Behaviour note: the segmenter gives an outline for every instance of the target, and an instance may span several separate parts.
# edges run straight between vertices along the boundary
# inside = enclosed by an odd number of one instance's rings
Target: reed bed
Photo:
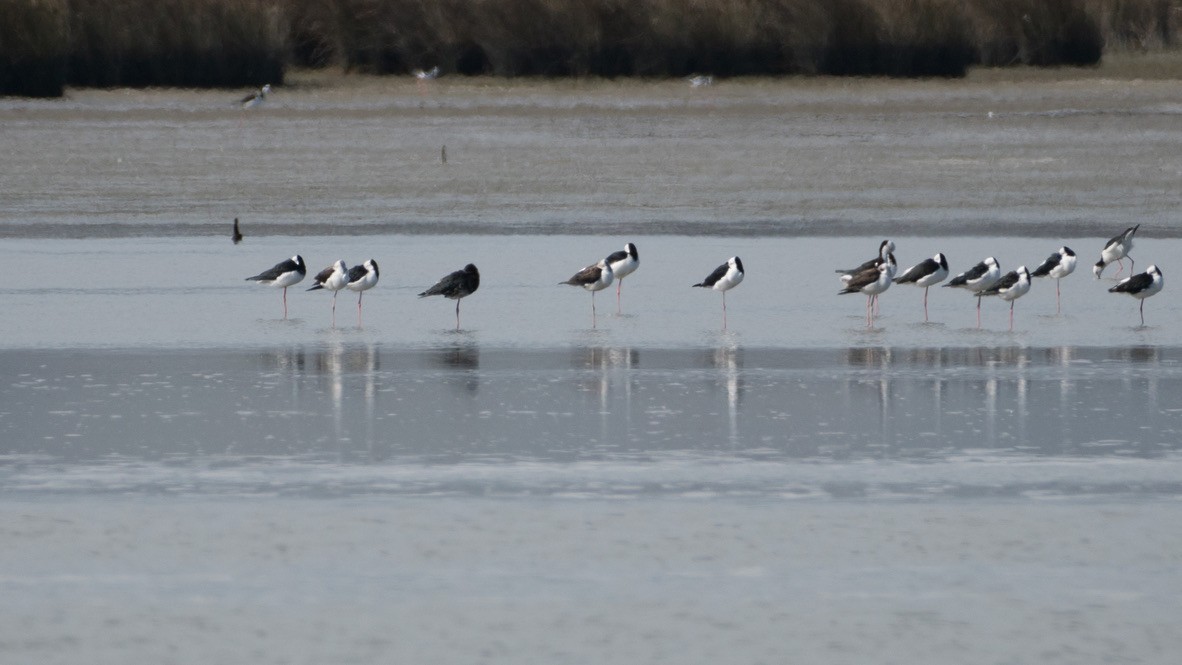
[[[962,76],[970,66],[1087,65],[1098,63],[1105,49],[1157,49],[1174,47],[1182,19],[1182,0],[169,0],[0,0],[0,93],[53,95],[64,86],[237,86],[281,83],[286,66],[335,67],[380,74],[397,74],[439,66],[444,73],[507,76],[683,76],[698,72],[721,76],[807,74],[911,76]]]

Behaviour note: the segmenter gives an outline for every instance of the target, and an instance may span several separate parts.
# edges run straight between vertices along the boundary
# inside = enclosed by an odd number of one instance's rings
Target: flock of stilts
[[[1048,257],[1032,272],[1023,266],[1003,275],[995,258],[989,257],[949,280],[943,287],[964,288],[977,296],[977,326],[981,326],[980,311],[982,297],[997,296],[1010,303],[1010,330],[1013,330],[1014,302],[1031,290],[1031,278],[1050,277],[1056,280],[1057,312],[1061,311],[1059,281],[1075,271],[1077,259],[1075,252],[1065,245]],[[837,270],[845,287],[838,294],[861,293],[867,295],[866,322],[868,327],[873,325],[878,296],[893,284],[910,284],[924,288],[925,321],[928,320],[927,297],[929,288],[944,281],[950,274],[946,257],[940,253],[913,266],[897,277],[893,242],[885,239],[880,245],[878,256],[853,269]],[[1140,300],[1141,325],[1144,325],[1144,300],[1160,291],[1164,284],[1161,270],[1154,264],[1145,272],[1127,277],[1110,288],[1108,292],[1125,293]],[[1133,259],[1129,256],[1139,224],[1108,240],[1101,251],[1100,258],[1092,269],[1098,280],[1107,266],[1116,262],[1123,271],[1123,258],[1129,258],[1132,273]]]
[[[923,287],[925,322],[928,318],[928,289],[945,281],[951,275],[946,257],[942,252],[909,268],[898,276],[894,242],[883,239],[876,257],[855,268],[837,271],[844,286],[839,294],[861,293],[866,295],[866,326],[874,326],[878,297],[894,283]],[[981,324],[981,300],[988,296],[997,296],[1010,303],[1010,331],[1013,327],[1015,301],[1030,291],[1032,278],[1047,277],[1056,279],[1057,312],[1060,298],[1059,280],[1073,273],[1077,262],[1076,253],[1064,245],[1031,272],[1024,266],[1003,275],[995,258],[990,256],[944,283],[944,287],[963,288],[977,296],[977,326]],[[617,283],[617,309],[623,280],[637,270],[641,261],[636,244],[626,243],[625,248],[581,269],[561,284],[581,287],[592,294],[593,327],[596,319],[595,293]],[[371,259],[351,268],[341,259],[316,274],[311,290],[333,291],[332,317],[335,326],[336,293],[344,289],[358,292],[358,326],[361,322],[362,295],[379,282],[378,262]],[[456,329],[460,329],[460,301],[480,288],[480,273],[474,264],[468,264],[462,269],[452,272],[418,295],[422,298],[437,295],[456,300]],[[286,290],[305,278],[307,271],[303,258],[296,255],[247,280],[283,288],[284,318],[287,314]],[[734,255],[694,286],[722,292],[723,329],[726,328],[726,292],[743,282],[745,273],[741,259]],[[1164,284],[1161,270],[1152,264],[1146,272],[1125,277],[1108,291],[1126,294],[1141,300],[1141,324],[1144,325],[1144,300],[1160,291]],[[1106,243],[1093,270],[1097,280],[1109,264],[1117,263],[1123,271],[1123,259],[1129,258],[1132,272],[1133,260],[1130,255],[1138,225],[1129,228]],[[243,239],[236,219],[232,238],[236,243]]]

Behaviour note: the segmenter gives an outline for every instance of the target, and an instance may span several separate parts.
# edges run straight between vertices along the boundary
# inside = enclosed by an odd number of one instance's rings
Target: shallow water
[[[1182,645],[1172,618],[1179,593],[1182,379],[1179,308],[1170,293],[1181,236],[1182,129],[1176,82],[1109,78],[1105,68],[1010,80],[994,74],[960,81],[727,81],[693,92],[679,82],[499,83],[443,79],[430,86],[361,77],[298,79],[255,113],[242,113],[217,91],[77,91],[57,102],[0,99],[0,305],[0,662],[862,663],[1173,662]],[[1056,314],[1053,284],[1040,281],[1016,306],[1013,333],[1004,302],[985,301],[980,328],[968,293],[934,288],[926,324],[919,290],[896,286],[883,295],[881,317],[867,329],[862,296],[839,296],[834,269],[869,259],[884,236],[895,240],[902,268],[942,250],[956,272],[991,254],[1007,269],[1035,265],[1064,242],[1080,253],[1080,269],[1062,282],[1062,314]],[[383,272],[358,321],[354,294],[341,295],[333,325],[328,294],[291,288],[284,320],[280,291],[243,280],[298,251],[314,273],[335,260],[377,259]],[[1159,264],[1168,286],[1144,308],[1089,273],[1104,239],[1138,222],[1137,269]],[[557,282],[629,241],[640,245],[642,268],[625,282],[619,315],[611,290],[592,297]],[[482,289],[464,302],[459,333],[451,302],[414,295],[468,261],[481,267]],[[743,257],[748,278],[727,296],[727,330],[718,294],[688,287],[733,254]],[[242,217],[247,240],[235,247],[227,238],[231,218]]]

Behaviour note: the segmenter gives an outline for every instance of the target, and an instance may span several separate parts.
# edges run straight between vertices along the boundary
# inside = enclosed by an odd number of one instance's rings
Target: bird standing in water
[[[456,330],[460,330],[460,301],[473,293],[480,287],[480,273],[474,264],[468,264],[462,269],[451,273],[441,279],[434,285],[417,295],[421,298],[437,295],[456,300]]]

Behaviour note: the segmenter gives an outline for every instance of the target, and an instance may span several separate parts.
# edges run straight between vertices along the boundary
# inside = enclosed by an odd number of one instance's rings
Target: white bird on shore
[[[438,66],[434,66],[429,70],[417,69],[412,72],[413,75],[417,80],[422,81],[433,80],[437,78],[441,75],[441,71]]]
[[[251,93],[242,98],[239,102],[242,108],[247,109],[253,108],[259,106],[265,102],[267,96],[271,91],[271,84],[266,84],[258,90]]]

